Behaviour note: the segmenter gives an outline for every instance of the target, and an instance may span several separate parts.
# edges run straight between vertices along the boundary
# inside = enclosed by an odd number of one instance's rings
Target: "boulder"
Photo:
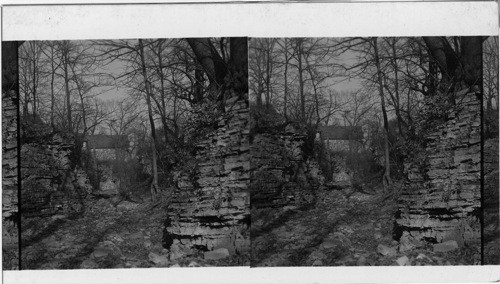
[[[228,249],[224,248],[220,248],[212,251],[208,251],[204,253],[204,259],[209,260],[217,260],[225,258],[230,256]]]
[[[356,263],[357,266],[365,266],[366,264],[366,257],[363,255],[361,255],[358,259]]]
[[[403,256],[399,258],[396,261],[396,263],[400,266],[407,266],[411,265],[409,258],[407,256]]]
[[[323,262],[320,260],[318,259],[313,262],[312,266],[323,266]]]
[[[170,249],[170,253],[169,257],[171,261],[181,258],[185,255],[184,254],[178,244],[175,243],[171,245]]]
[[[94,250],[92,254],[92,256],[94,259],[107,257],[108,255],[115,258],[119,258],[119,257],[123,256],[121,250],[111,241],[102,241],[104,242],[100,242]]]
[[[385,245],[381,244],[380,243],[377,247],[377,252],[381,254],[381,255],[388,256],[392,256],[396,255],[397,251],[396,252],[396,247],[389,247]]]
[[[109,255],[110,254],[112,254],[112,250],[111,249],[99,247],[99,248],[94,249],[94,251],[92,253],[92,257],[97,259],[99,258],[103,258]]]
[[[201,267],[201,265],[194,261],[191,261],[188,266],[189,267]]]
[[[166,256],[155,254],[157,253],[151,252],[148,255],[148,259],[153,263],[156,265],[161,266],[167,266],[169,262],[168,258]]]
[[[450,240],[445,242],[436,244],[433,245],[433,251],[436,252],[447,252],[452,251],[459,248],[458,243],[454,240]]]
[[[400,243],[399,244],[399,252],[404,252],[409,251],[415,248],[417,246],[411,242],[407,239],[401,239]]]

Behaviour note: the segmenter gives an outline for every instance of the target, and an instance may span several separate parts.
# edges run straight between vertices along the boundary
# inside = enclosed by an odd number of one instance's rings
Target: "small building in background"
[[[94,169],[99,180],[99,190],[101,194],[106,194],[110,196],[115,195],[119,193],[122,180],[125,176],[118,174],[124,172],[125,161],[129,159],[128,151],[130,147],[130,143],[127,135],[110,135],[101,134],[97,135],[90,135],[85,138],[83,147],[93,157]]]
[[[130,143],[127,135],[110,135],[100,134],[98,135],[89,135],[85,138],[84,143],[84,148],[90,151],[94,158],[99,161],[126,160],[127,158],[127,151],[130,147]]]
[[[317,132],[317,139],[323,142],[328,149],[335,152],[352,151],[357,152],[363,149],[363,141],[364,137],[362,127],[360,126],[319,126]]]

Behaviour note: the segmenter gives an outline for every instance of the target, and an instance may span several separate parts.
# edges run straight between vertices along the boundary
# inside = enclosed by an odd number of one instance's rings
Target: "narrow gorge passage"
[[[469,265],[474,263],[470,257],[471,251],[465,250],[449,252],[435,252],[431,245],[407,252],[399,252],[398,247],[398,242],[393,239],[393,233],[394,213],[397,209],[397,203],[394,197],[383,200],[382,195],[354,192],[350,189],[342,190],[326,190],[318,192],[318,200],[316,204],[303,209],[292,206],[288,206],[278,209],[252,209],[252,260],[252,266],[381,266],[404,265]]]
[[[108,199],[100,198],[87,200],[85,213],[81,216],[68,217],[61,215],[55,215],[49,218],[31,218],[23,222],[24,228],[22,232],[23,265],[32,269],[91,269],[114,268],[129,268],[202,266],[229,265],[237,265],[239,258],[228,258],[220,260],[204,260],[203,255],[179,256],[162,247],[163,229],[163,223],[165,219],[165,208],[161,206],[153,206],[148,202],[139,203],[123,201],[115,205]]]

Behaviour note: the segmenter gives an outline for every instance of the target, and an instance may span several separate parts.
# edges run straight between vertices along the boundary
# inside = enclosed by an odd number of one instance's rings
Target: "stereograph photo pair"
[[[253,267],[328,266],[406,266],[497,265],[499,260],[498,201],[498,36],[456,36],[270,37],[211,37],[73,40],[2,41],[3,263],[4,270],[43,270],[170,267],[249,266]]]

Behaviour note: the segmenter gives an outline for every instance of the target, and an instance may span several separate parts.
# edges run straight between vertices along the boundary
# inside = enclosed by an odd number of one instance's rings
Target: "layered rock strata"
[[[21,150],[21,197],[22,203],[21,208],[23,217],[36,217],[47,216],[57,214],[69,214],[83,211],[83,198],[93,190],[84,171],[77,168],[72,168],[70,160],[70,156],[74,147],[71,137],[67,137],[62,134],[50,134],[42,139],[38,138],[30,143],[23,144]]]
[[[470,244],[479,244],[480,240],[481,159],[481,123],[480,110],[481,106],[478,93],[466,90],[454,94],[455,104],[446,114],[446,120],[435,127],[426,137],[426,147],[420,155],[425,158],[412,163],[406,164],[407,180],[403,193],[395,226],[395,237],[400,238],[400,242],[411,244],[427,241],[433,243],[439,243],[449,240],[455,240],[459,245]]]
[[[2,253],[3,270],[18,269],[19,265],[18,250],[19,246],[18,239],[18,142],[18,123],[17,116],[19,96],[18,93],[18,42],[2,42]]]
[[[250,178],[249,141],[249,133],[248,120],[249,116],[248,101],[234,98],[227,101],[224,115],[219,119],[217,129],[206,137],[202,142],[197,145],[197,171],[193,174],[181,173],[177,182],[177,187],[168,211],[168,218],[164,235],[164,246],[179,248],[186,253],[194,249],[205,250],[211,250],[219,248],[226,248],[232,253],[243,253],[249,251],[249,239],[250,199],[248,188]]]
[[[12,92],[3,92],[2,95],[2,172],[2,208],[3,218],[8,219],[17,213],[18,209],[18,165],[17,152],[18,148],[17,141],[17,105],[14,101],[17,99],[12,97]]]
[[[484,189],[483,191],[484,195],[483,199],[484,229],[483,237],[484,247],[484,264],[491,265],[496,265],[500,264],[500,244],[499,211],[499,145],[498,132],[495,138],[488,139],[484,141]]]
[[[313,162],[306,161],[303,154],[302,148],[305,141],[305,135],[290,125],[281,133],[259,133],[254,136],[251,146],[251,165],[252,181],[251,190],[252,201],[251,203],[253,208],[275,208],[293,204],[296,205],[305,199],[309,199],[311,197],[306,195],[311,192],[307,188],[312,180],[321,176],[318,165]]]

